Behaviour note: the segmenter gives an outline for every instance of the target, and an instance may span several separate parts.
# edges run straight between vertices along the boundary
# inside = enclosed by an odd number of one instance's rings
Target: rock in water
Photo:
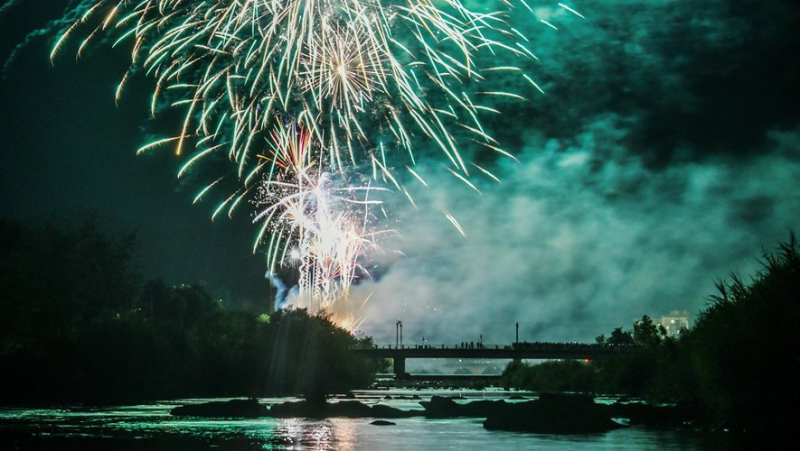
[[[267,408],[254,399],[241,400],[241,399],[227,401],[215,401],[199,404],[193,404],[180,406],[171,410],[170,414],[176,416],[218,417],[235,418],[253,418],[262,417],[267,415]]]
[[[387,406],[383,405],[368,406],[358,401],[342,401],[334,403],[310,403],[306,401],[300,401],[298,402],[287,402],[273,405],[269,410],[269,415],[276,418],[288,418],[297,417],[320,418],[336,417],[353,418],[367,418],[372,417],[395,418],[402,418],[420,415],[419,411],[405,411]]]
[[[341,401],[339,402],[329,404],[328,416],[335,417],[360,418],[372,416],[372,412],[370,407],[358,401]]]
[[[371,416],[381,418],[406,418],[416,416],[420,416],[423,412],[416,410],[412,410],[406,411],[380,404],[375,405],[371,406]]]
[[[421,401],[420,403],[425,409],[425,416],[428,418],[449,418],[462,417],[485,418],[496,412],[504,410],[506,404],[503,400],[493,401],[486,401],[484,400],[474,401],[464,404],[457,403],[451,398],[439,396],[433,396],[430,401]]]
[[[384,420],[376,420],[369,423],[372,425],[381,426],[396,425],[396,423],[390,421]]]
[[[425,409],[425,416],[428,418],[450,418],[459,416],[459,405],[451,398],[439,396],[433,396],[430,401],[421,401],[420,403]]]
[[[585,434],[600,433],[623,427],[604,414],[591,397],[580,395],[554,395],[544,394],[536,401],[514,404],[508,404],[504,409],[496,411],[489,415],[483,424],[486,429],[536,433],[543,434]]]

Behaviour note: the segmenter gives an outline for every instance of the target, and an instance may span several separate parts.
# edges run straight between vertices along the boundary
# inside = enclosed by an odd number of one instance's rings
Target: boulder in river
[[[612,405],[602,406],[609,417],[616,418],[628,418],[631,425],[645,425],[650,427],[671,428],[682,427],[693,419],[691,412],[684,407],[678,406],[656,406],[639,402],[626,402],[618,401]]]
[[[375,420],[370,423],[371,425],[382,426],[396,425],[396,423],[390,421],[384,420]]]
[[[253,418],[262,417],[267,415],[267,411],[266,407],[258,403],[257,399],[235,399],[227,401],[213,401],[200,404],[192,404],[180,406],[172,409],[169,414],[176,416],[219,417],[232,418]]]
[[[358,401],[342,401],[334,403],[310,403],[306,401],[300,401],[298,402],[287,402],[273,405],[269,410],[268,415],[277,418],[292,418],[297,417],[320,418],[335,417],[358,418],[367,418],[371,417],[386,418],[402,418],[419,415],[419,412],[409,411],[405,411],[384,405],[380,405],[370,406]]]
[[[485,418],[494,413],[502,411],[507,404],[502,400],[494,401],[481,400],[469,402],[464,404],[456,403],[453,398],[438,396],[433,396],[430,401],[421,401],[420,403],[425,409],[425,416],[428,418],[449,418],[462,417]]]
[[[592,397],[580,395],[543,394],[539,400],[535,401],[512,404],[506,404],[505,408],[489,415],[484,423],[485,429],[536,433],[543,434],[589,434],[606,432],[623,426],[611,420],[595,402]]]
[[[378,418],[406,418],[416,416],[421,416],[422,412],[418,410],[403,410],[381,404],[376,404],[371,407],[371,416]]]

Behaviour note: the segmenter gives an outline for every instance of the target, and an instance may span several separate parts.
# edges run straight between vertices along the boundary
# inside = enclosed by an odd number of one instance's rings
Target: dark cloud
[[[510,114],[515,121],[527,122],[539,132],[561,139],[569,138],[586,118],[609,112],[636,120],[627,136],[629,150],[643,156],[648,167],[661,168],[673,162],[719,155],[738,156],[759,152],[769,130],[794,128],[800,111],[800,66],[792,55],[800,54],[800,5],[789,1],[762,2],[754,1],[712,0],[698,3],[679,0],[661,0],[638,2],[620,1],[576,2],[574,6],[587,16],[585,20],[559,16],[564,24],[557,33],[521,16],[519,28],[532,37],[531,47],[539,53],[540,61],[529,68],[545,88],[546,96],[530,96],[532,101]],[[498,127],[504,143],[521,144],[524,140],[516,128]],[[542,8],[542,15],[559,8]]]

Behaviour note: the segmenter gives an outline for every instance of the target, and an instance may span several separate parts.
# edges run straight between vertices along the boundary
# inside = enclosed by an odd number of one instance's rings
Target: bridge
[[[437,358],[482,359],[561,359],[592,360],[631,355],[637,350],[639,346],[629,345],[610,345],[571,343],[553,343],[541,342],[529,343],[525,342],[502,346],[498,345],[479,345],[448,347],[442,344],[438,347],[430,345],[357,347],[351,348],[350,352],[363,357],[378,359],[392,359],[395,377],[401,379],[407,376],[405,368],[405,360],[411,358],[420,358],[424,359]]]

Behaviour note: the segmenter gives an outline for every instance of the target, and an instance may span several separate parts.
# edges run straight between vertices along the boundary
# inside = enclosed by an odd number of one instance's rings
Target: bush
[[[591,364],[581,361],[572,360],[556,361],[549,361],[532,365],[516,360],[508,364],[501,377],[501,385],[505,388],[515,388],[540,392],[593,392],[595,383],[595,374]]]
[[[729,282],[717,282],[719,294],[711,297],[709,305],[685,340],[695,382],[693,398],[706,415],[707,420],[739,430],[764,431],[788,430],[792,417],[788,413],[796,410],[800,402],[800,392],[795,385],[800,378],[800,366],[797,361],[800,351],[800,260],[797,242],[793,233],[789,241],[781,244],[776,253],[765,252],[762,261],[763,268],[749,284],[734,275]]]

